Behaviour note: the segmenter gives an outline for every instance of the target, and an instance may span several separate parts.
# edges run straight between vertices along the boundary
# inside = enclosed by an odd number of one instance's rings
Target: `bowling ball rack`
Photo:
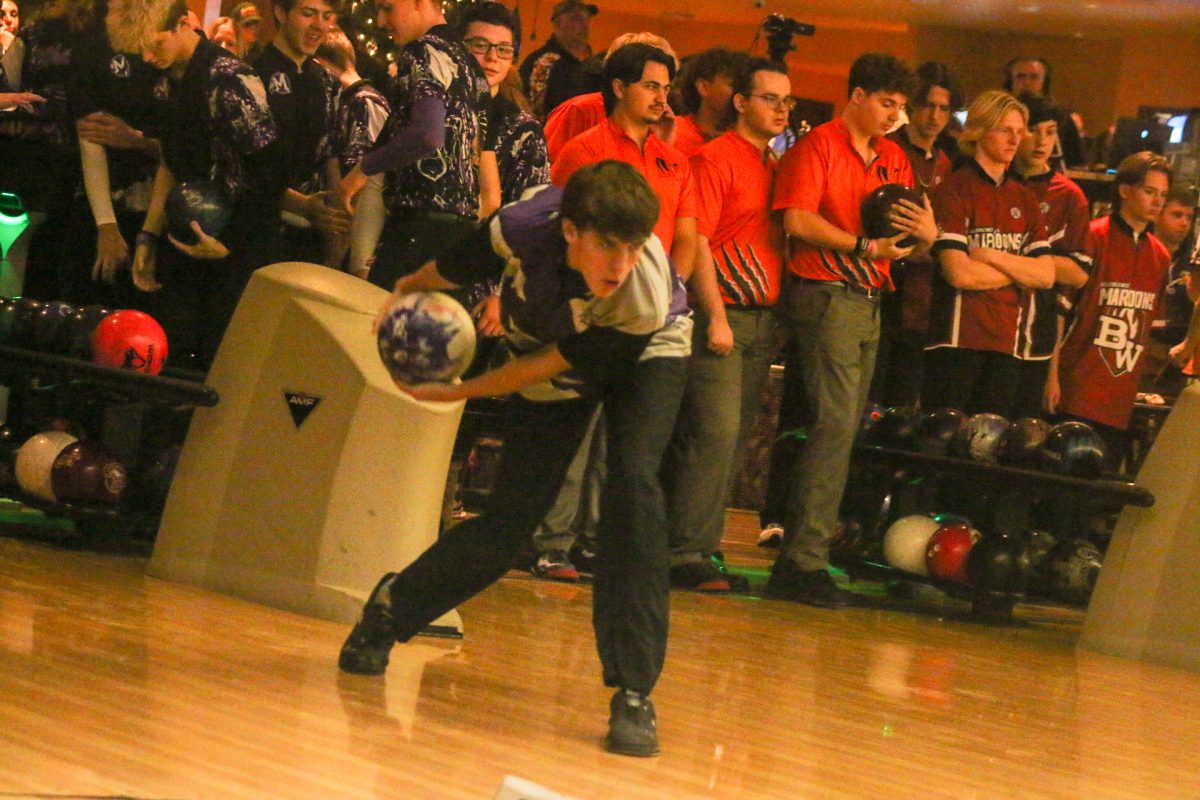
[[[93,384],[99,390],[133,399],[174,406],[211,407],[217,405],[219,398],[215,389],[202,383],[165,374],[157,376],[99,365],[73,358],[6,345],[0,345],[0,385],[8,385],[31,378],[54,384],[83,381]]]
[[[141,420],[146,416],[166,413],[187,416],[192,408],[217,406],[219,399],[218,391],[204,383],[202,374],[168,369],[158,376],[104,366],[74,358],[7,345],[0,345],[0,384],[15,390],[14,398],[21,392],[36,394],[67,393],[91,398],[103,407],[106,415],[111,407],[121,411],[104,426],[105,430],[98,438],[108,446],[105,435],[114,429],[133,428],[132,440],[112,449],[122,456],[122,450],[142,450],[140,439],[147,434]],[[15,486],[4,490],[4,494],[52,517],[72,520],[76,538],[89,539],[101,537],[151,542],[159,524],[161,508],[136,496],[138,484],[131,469],[131,486],[118,506],[107,506],[46,501],[28,495]]]
[[[892,519],[908,514],[930,511],[948,511],[968,517],[983,533],[1022,536],[1030,529],[1035,506],[1051,501],[1059,512],[1061,525],[1068,530],[1083,530],[1092,516],[1120,511],[1126,505],[1148,508],[1156,502],[1152,493],[1124,477],[1107,475],[1093,480],[1025,468],[973,461],[959,457],[932,455],[876,445],[860,444],[854,449],[854,479],[861,490],[843,505],[843,515],[857,518],[866,534],[867,546],[856,552],[845,550],[832,554],[835,563],[853,575],[873,579],[932,585],[950,596],[973,601],[976,616],[995,623],[1011,620],[1013,607],[1020,597],[999,598],[983,596],[965,585],[897,570],[885,564],[869,543],[880,536]],[[954,502],[967,497],[967,507]]]

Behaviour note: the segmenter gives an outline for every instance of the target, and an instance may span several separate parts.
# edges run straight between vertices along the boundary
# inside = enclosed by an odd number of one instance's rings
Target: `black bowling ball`
[[[897,448],[909,448],[914,444],[917,435],[919,416],[914,408],[906,406],[898,406],[886,409],[880,418],[871,429],[868,434],[868,441],[873,444]]]
[[[1040,567],[1039,573],[1049,593],[1056,598],[1077,605],[1087,605],[1100,573],[1103,557],[1098,548],[1086,539],[1071,539],[1059,543],[1050,550]]]
[[[75,309],[59,328],[54,345],[54,352],[74,358],[91,361],[91,342],[92,334],[96,327],[111,311],[99,305],[88,305]]]
[[[188,245],[198,243],[198,239],[190,224],[195,220],[207,235],[219,239],[225,228],[229,224],[232,213],[232,204],[226,192],[215,183],[208,181],[184,181],[175,184],[168,195],[165,208],[169,234],[180,242]]]
[[[25,297],[14,298],[15,309],[9,343],[22,348],[31,348],[34,340],[34,324],[43,305],[41,301]]]
[[[991,534],[986,535],[972,546],[967,558],[966,572],[970,583],[978,593],[996,597],[1017,598],[1024,595],[1031,570],[1030,554],[1024,542],[1012,536]]]
[[[1100,475],[1104,466],[1106,455],[1105,444],[1097,432],[1090,426],[1082,422],[1069,421],[1053,426],[1049,431],[1040,451],[1042,464],[1049,470],[1064,475],[1085,478],[1094,478]]]
[[[878,187],[865,197],[860,206],[860,212],[864,233],[870,239],[894,237],[902,232],[895,228],[888,216],[894,205],[901,200],[908,200],[920,206],[924,204],[923,196],[914,189],[899,183],[887,183]],[[916,239],[908,236],[898,242],[899,247],[909,247],[916,243]]]
[[[0,298],[0,344],[9,344],[17,315],[16,301],[8,298]]]
[[[50,301],[43,303],[31,323],[29,346],[39,351],[54,352],[59,332],[64,323],[74,312],[74,308],[66,303],[58,301]]]
[[[948,454],[960,430],[968,418],[964,412],[951,408],[940,408],[923,415],[918,422],[916,445],[920,452],[933,455],[944,455]]]
[[[1030,467],[1035,466],[1039,459],[1041,449],[1052,427],[1045,420],[1025,416],[1016,421],[1003,433],[997,454],[1000,463],[1011,466]]]

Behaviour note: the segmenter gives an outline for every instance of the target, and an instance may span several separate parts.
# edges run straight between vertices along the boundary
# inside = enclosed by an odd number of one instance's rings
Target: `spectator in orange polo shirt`
[[[771,199],[776,161],[768,142],[787,127],[789,110],[794,105],[786,66],[775,61],[745,58],[732,80],[730,102],[736,116],[732,129],[701,147],[691,160],[697,187],[700,258],[713,264],[723,303],[717,315],[697,314],[684,400],[663,471],[667,494],[668,538],[671,549],[671,582],[674,587],[716,592],[747,589],[744,577],[729,575],[717,553],[724,526],[724,500],[747,434],[759,408],[759,396],[779,344],[773,308],[779,293],[783,256],[782,228],[772,222]],[[716,315],[733,331],[730,347],[710,345],[707,329]]]
[[[850,68],[849,99],[841,117],[814,129],[782,158],[773,205],[784,213],[784,229],[795,241],[788,267],[793,276],[780,303],[800,356],[799,365],[814,418],[803,454],[793,469],[782,553],[773,566],[767,589],[768,596],[825,607],[849,606],[851,595],[837,587],[827,570],[829,546],[835,532],[855,435],[872,376],[880,331],[879,301],[881,290],[890,286],[891,260],[908,257],[914,250],[898,243],[911,234],[926,249],[938,236],[930,207],[903,201],[893,206],[892,222],[901,233],[889,238],[865,238],[859,210],[863,198],[883,183],[914,184],[910,162],[898,144],[884,137],[897,125],[902,109],[917,89],[916,75],[893,55],[871,53],[859,57]]]
[[[603,122],[606,116],[602,92],[597,91],[570,98],[557,106],[547,119],[544,128],[549,158],[554,161],[564,145],[576,136]],[[675,59],[678,71],[678,58],[668,42],[660,36],[644,31],[643,32],[622,34],[613,40],[605,54],[604,59],[627,44],[644,43],[658,48]],[[658,126],[657,135],[669,144],[673,144],[674,128],[674,115],[664,115]]]
[[[596,90],[584,95],[578,95],[557,105],[546,120],[546,149],[552,162],[558,158],[558,152],[571,140],[605,121],[604,94]],[[668,42],[662,37],[647,31],[642,31],[637,34],[623,34],[611,41],[604,55],[604,61],[608,62],[608,57],[627,44],[648,44],[671,56],[679,71],[679,60]],[[673,141],[667,137],[660,122],[658,134],[668,145]],[[674,123],[674,115],[669,119]],[[674,134],[673,124],[670,131]]]
[[[646,177],[660,199],[660,215],[654,231],[682,274],[690,272],[695,240],[695,199],[688,159],[653,135],[653,127],[665,113],[667,93],[675,72],[675,60],[661,49],[645,44],[625,45],[610,56],[605,65],[605,88],[603,92],[607,116],[604,121],[576,137],[563,148],[552,167],[552,183],[562,186],[582,166],[608,159],[616,159],[630,164]],[[677,257],[673,250],[677,228],[682,228],[681,244],[693,247],[687,258]]]

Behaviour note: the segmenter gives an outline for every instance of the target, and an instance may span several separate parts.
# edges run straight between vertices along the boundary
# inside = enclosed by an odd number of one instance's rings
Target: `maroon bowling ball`
[[[129,481],[124,465],[106,452],[95,442],[80,440],[66,447],[55,460],[51,474],[51,483],[53,494],[58,501],[110,505],[119,504]]]

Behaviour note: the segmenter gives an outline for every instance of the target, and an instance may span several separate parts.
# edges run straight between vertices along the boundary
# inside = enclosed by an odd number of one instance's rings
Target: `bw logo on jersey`
[[[1099,350],[1099,354],[1113,376],[1117,377],[1133,371],[1137,366],[1144,348],[1143,340],[1148,318],[1155,305],[1156,293],[1131,289],[1126,283],[1110,284],[1101,285],[1098,305],[1102,309],[1097,321],[1096,335],[1092,342]]]

